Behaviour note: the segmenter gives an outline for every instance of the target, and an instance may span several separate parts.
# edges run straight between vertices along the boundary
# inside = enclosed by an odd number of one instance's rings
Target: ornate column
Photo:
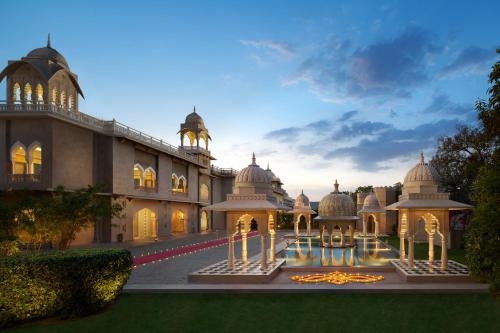
[[[354,230],[352,226],[349,228],[350,232],[350,246],[354,246]]]
[[[294,231],[295,237],[298,237],[299,235],[299,221],[295,220],[294,221]]]
[[[340,229],[340,246],[343,247],[345,246],[344,239],[344,231],[342,227]]]
[[[307,222],[307,236],[311,236],[311,218],[309,214],[309,218]]]
[[[324,226],[322,225],[321,224],[319,229],[320,237],[320,246],[323,247],[325,246],[324,241]]]
[[[445,234],[443,234],[441,238],[441,268],[442,270],[446,270],[448,265],[447,260],[448,262],[447,253],[447,235]]]
[[[434,262],[434,233],[429,233],[428,236],[428,247],[429,245],[428,254],[428,262],[431,264],[435,263]]]
[[[267,269],[267,235],[265,234],[266,235],[261,235],[261,270],[263,270]]]
[[[270,242],[271,240],[270,249],[270,260],[274,265],[275,261],[275,250],[276,252],[275,245],[275,241],[276,235],[274,231],[271,231],[270,234]],[[296,245],[300,248],[298,244]]]
[[[415,267],[414,266],[414,237],[412,236],[408,236],[409,247],[408,252],[408,266],[411,268]]]
[[[328,228],[328,247],[333,247],[333,232],[332,228]]]
[[[380,224],[378,220],[374,220],[375,228],[375,237],[377,238],[379,235],[379,224]]]
[[[363,232],[363,236],[367,237],[367,227],[366,216],[363,212],[362,217],[362,222]]]
[[[405,250],[405,238],[403,233],[400,233],[400,259],[401,263],[403,263],[406,255]]]
[[[234,254],[234,235],[232,234],[230,234],[228,238],[229,251],[228,256],[228,269],[233,270],[234,268],[235,255]]]
[[[243,263],[247,263],[248,261],[247,240],[247,233],[246,231],[242,231],[241,233],[242,239],[242,261]]]

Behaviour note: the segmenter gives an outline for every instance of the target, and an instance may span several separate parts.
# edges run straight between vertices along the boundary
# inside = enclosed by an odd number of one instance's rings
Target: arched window
[[[148,167],[145,171],[144,175],[145,187],[150,188],[155,188],[156,173],[155,172],[152,168]]]
[[[201,184],[200,189],[200,200],[205,202],[209,201],[209,189],[207,185],[205,184]]]
[[[60,106],[63,108],[67,107],[66,106],[66,95],[64,91],[61,91],[60,96]]]
[[[182,138],[184,140],[182,140],[183,145],[187,145],[185,143],[185,138],[187,137],[190,146],[194,146],[196,138],[196,134],[190,131],[186,131],[188,132],[185,132]]]
[[[36,142],[29,146],[29,173],[36,175],[40,175],[41,174],[42,166],[42,150],[41,145],[37,142]]]
[[[174,173],[173,172],[171,181],[172,183],[172,190],[175,191],[177,190],[178,182],[178,178],[176,174]]]
[[[43,87],[39,82],[36,87],[36,94],[37,98],[36,99],[38,104],[43,104],[44,100],[43,99]]]
[[[52,105],[56,105],[57,103],[57,89],[55,88],[52,89],[51,99],[51,103]]]
[[[201,134],[200,132],[200,141],[199,143],[200,147],[204,148],[204,149],[208,150],[208,137],[206,133],[202,132]]]
[[[26,83],[24,89],[24,100],[29,104],[33,103],[32,102],[32,88],[30,84],[28,83]]]
[[[179,179],[178,186],[177,188],[179,192],[186,192],[187,184],[187,182],[184,176],[180,176]]]
[[[27,164],[26,153],[26,148],[20,143],[15,143],[11,150],[12,173],[13,174],[15,175],[20,174],[26,174],[28,170],[27,171],[28,162]]]
[[[20,103],[21,101],[21,91],[19,83],[15,83],[13,87],[12,94],[12,100],[16,103]]]
[[[140,164],[135,164],[134,167],[133,171],[133,175],[134,183],[135,187],[138,187],[143,186],[143,179],[144,171]]]
[[[74,101],[73,96],[70,95],[68,99],[68,110],[71,110],[69,111],[73,110],[74,106]]]

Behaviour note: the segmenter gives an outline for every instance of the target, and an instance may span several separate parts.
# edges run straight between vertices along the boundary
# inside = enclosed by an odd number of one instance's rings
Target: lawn
[[[69,332],[73,333],[86,332],[198,332],[329,332],[482,332],[500,332],[500,302],[496,301],[488,294],[342,294],[148,294],[122,295],[116,303],[103,313],[84,318],[65,321],[53,321],[32,323],[9,330],[7,332]]]
[[[428,259],[428,243],[414,243],[414,259]],[[461,263],[466,264],[465,255],[465,250],[460,248],[458,249],[448,249],[448,259],[457,261]],[[400,242],[399,237],[395,236],[390,236],[386,239],[389,244],[399,250]],[[439,260],[441,257],[441,247],[434,245],[434,255],[436,260]],[[406,254],[408,254],[408,243],[409,242],[405,241]]]

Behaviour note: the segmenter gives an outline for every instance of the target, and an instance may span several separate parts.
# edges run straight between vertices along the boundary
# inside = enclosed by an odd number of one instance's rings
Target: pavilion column
[[[267,269],[267,234],[263,235],[261,235],[261,270],[263,270]]]
[[[344,239],[344,232],[343,228],[340,228],[340,246],[343,247],[345,246]]]
[[[379,235],[379,221],[374,221],[375,225],[375,237],[377,238]]]
[[[434,234],[432,233],[431,232],[428,236],[428,247],[429,245],[428,254],[428,262],[431,264],[435,263],[434,262]]]
[[[354,246],[354,230],[352,226],[348,229],[350,229],[350,246]]]
[[[324,247],[325,246],[324,239],[324,227],[322,226],[321,225],[319,229],[320,237],[320,243],[321,247]]]
[[[275,250],[276,252],[275,245],[275,239],[276,237],[275,232],[271,232],[270,235],[270,260],[274,265],[275,261]],[[297,244],[298,248],[300,248],[299,244],[298,246]]]
[[[311,220],[309,215],[309,218],[307,222],[307,236],[310,236],[311,234]]]
[[[405,250],[405,238],[403,233],[401,233],[400,236],[400,260],[403,264],[406,255]]]
[[[354,266],[355,262],[354,255],[354,247],[351,247],[350,249],[350,253],[349,266]]]
[[[331,229],[329,230],[328,231],[328,247],[333,247],[333,230]]]
[[[414,237],[412,236],[408,236],[409,247],[408,250],[408,266],[411,268],[415,267],[414,266]]]
[[[299,221],[295,220],[297,221],[294,221],[294,232],[296,237],[300,236],[299,235]]]
[[[242,240],[242,261],[243,263],[247,263],[248,261],[247,240],[247,233],[245,232],[241,232]]]
[[[446,270],[448,266],[447,249],[447,238],[446,234],[443,234],[441,238],[441,268],[442,270]]]
[[[229,251],[228,256],[228,269],[233,270],[234,268],[235,257],[234,252],[234,235],[232,234],[230,234],[228,238]]]
[[[363,236],[365,236],[366,238],[367,234],[367,224],[365,214],[363,214],[362,226],[363,230]]]

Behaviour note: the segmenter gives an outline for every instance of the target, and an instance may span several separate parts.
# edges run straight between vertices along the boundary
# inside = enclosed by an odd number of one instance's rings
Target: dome
[[[362,210],[377,210],[381,209],[380,204],[375,194],[376,193],[371,192],[365,197]]]
[[[64,57],[56,50],[51,47],[50,34],[49,34],[46,47],[37,48],[29,52],[25,58],[37,60],[51,61],[64,67],[67,69],[69,69],[68,63]]]
[[[404,185],[408,185],[410,183],[431,183],[436,185],[439,181],[439,176],[436,170],[430,165],[424,161],[424,156],[421,152],[420,158],[420,162],[408,172],[404,180]]]
[[[319,204],[318,209],[319,216],[324,217],[354,216],[356,215],[354,203],[351,197],[348,195],[340,193],[338,189],[339,185],[336,180],[335,185],[335,191],[323,197]]]
[[[281,182],[280,178],[275,175],[273,171],[269,168],[269,163],[267,166],[267,169],[265,170],[269,178],[272,182],[277,182],[281,183]]]
[[[309,207],[310,205],[310,201],[308,197],[303,193],[303,189],[301,193],[296,199],[295,202],[295,206],[300,207]]]
[[[191,130],[195,132],[202,131],[206,131],[206,130],[203,119],[202,118],[196,111],[195,107],[194,106],[193,112],[189,114],[186,116],[185,121],[181,126],[182,129],[187,129]]]
[[[235,186],[242,183],[249,184],[266,184],[270,185],[271,181],[269,177],[267,172],[258,165],[257,166],[256,162],[255,153],[252,158],[252,163],[238,173],[235,180]]]

